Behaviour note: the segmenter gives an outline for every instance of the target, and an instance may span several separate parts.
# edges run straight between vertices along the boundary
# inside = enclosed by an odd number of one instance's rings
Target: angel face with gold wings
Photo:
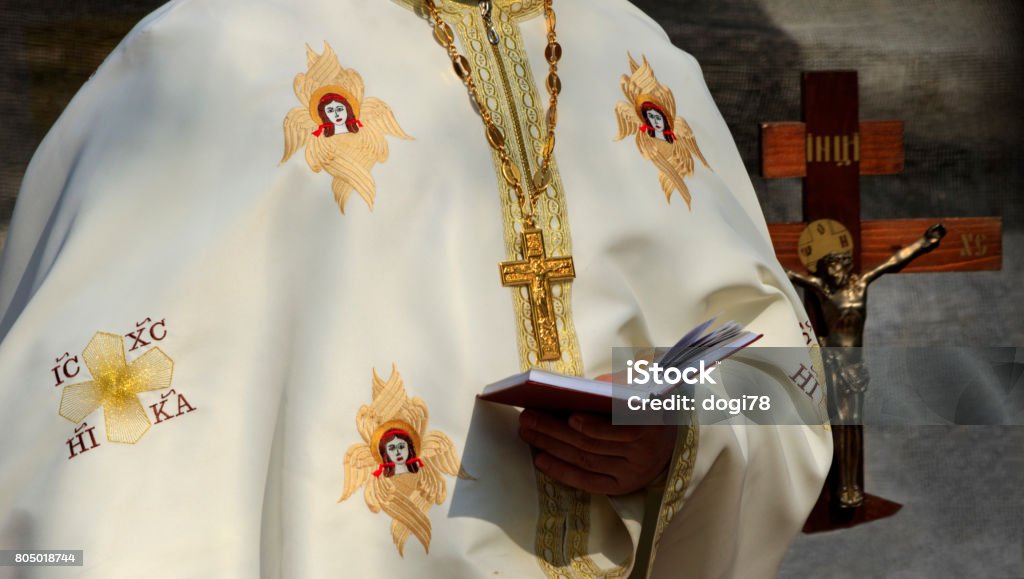
[[[447,492],[443,474],[471,478],[462,470],[452,442],[446,435],[438,431],[426,432],[429,411],[421,398],[409,398],[397,369],[393,367],[390,378],[386,382],[373,370],[373,402],[360,408],[356,416],[357,429],[364,442],[352,445],[346,453],[344,461],[345,475],[344,490],[338,502],[346,501],[358,488],[365,486],[364,499],[372,513],[383,511],[392,518],[392,538],[401,556],[408,536],[414,535],[428,552],[432,529],[428,513],[432,505],[440,505],[445,499]]]
[[[620,140],[630,135],[636,134],[636,143],[643,157],[652,161],[659,172],[659,182],[669,202],[673,191],[678,190],[688,207],[691,208],[691,194],[684,180],[695,173],[695,159],[699,159],[705,167],[710,168],[699,148],[692,130],[685,120],[676,114],[676,103],[671,90],[658,82],[645,56],[639,66],[629,55],[631,75],[622,75],[621,87],[627,100],[616,103],[615,110],[618,123],[618,134],[615,140]]]
[[[340,93],[340,87],[326,87],[327,91],[318,99],[317,114],[322,123],[317,130],[313,132],[313,136],[329,138],[337,134],[350,133],[357,133],[362,125],[349,99]],[[330,92],[333,88],[339,92]]]
[[[285,150],[281,163],[285,162],[299,149],[305,145],[306,162],[315,173],[324,170],[333,177],[332,190],[340,211],[344,213],[346,203],[352,192],[356,192],[372,210],[376,193],[371,171],[374,165],[386,161],[389,151],[385,135],[406,139],[412,139],[399,126],[387,104],[374,97],[363,98],[363,81],[356,71],[342,67],[330,45],[325,42],[324,53],[318,54],[307,46],[308,72],[296,75],[294,82],[294,93],[303,106],[293,108],[284,119]]]

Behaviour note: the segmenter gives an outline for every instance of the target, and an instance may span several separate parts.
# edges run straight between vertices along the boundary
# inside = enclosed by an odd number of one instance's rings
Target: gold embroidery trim
[[[473,64],[474,78],[497,125],[511,139],[508,151],[524,175],[531,175],[542,148],[546,128],[536,87],[518,26],[521,22],[542,12],[542,2],[535,0],[520,2],[496,1],[491,17],[501,42],[500,50],[494,48],[486,41],[486,29],[476,7],[443,0],[438,7],[455,32],[463,51]],[[591,495],[560,485],[538,471],[536,475],[539,505],[535,548],[539,563],[548,577],[567,579],[602,577],[613,579],[626,576],[632,562],[602,570],[588,554]],[[571,313],[571,284],[567,282],[552,283],[562,358],[545,363],[537,359],[537,345],[534,338],[528,291],[525,287],[513,292],[513,304],[516,317],[517,337],[521,370],[536,367],[571,375],[582,375],[582,361]],[[572,254],[566,202],[557,162],[553,159],[551,165],[552,184],[537,203],[537,226],[543,230],[550,257],[564,257]],[[510,260],[521,256],[522,230],[520,209],[515,194],[499,176],[497,180],[502,206],[506,254]],[[500,158],[491,152],[496,177],[500,175]]]
[[[828,398],[826,384],[826,376],[824,368],[824,363],[821,346],[817,343],[813,343],[808,348],[808,353],[812,366],[814,372],[822,390],[822,395],[820,400],[816,407],[818,417],[824,430],[831,432],[831,427],[828,412]]]
[[[539,106],[546,101],[539,98],[517,26],[521,20],[541,13],[543,6],[541,1],[514,2],[498,2],[493,13],[493,21],[502,43],[501,50],[493,49],[486,39],[486,31],[477,8],[449,0],[441,0],[438,9],[455,31],[463,50],[473,65],[473,76],[497,125],[510,137],[508,152],[523,174],[530,175],[544,146],[543,136],[548,133]],[[571,317],[571,282],[552,283],[552,288],[562,359],[549,362],[538,361],[538,347],[532,327],[528,287],[512,291],[520,365],[521,369],[538,368],[578,376],[583,372],[580,348]],[[538,201],[538,228],[543,230],[549,257],[564,257],[571,254],[567,209],[557,162],[552,159],[552,185]],[[522,252],[522,218],[515,194],[500,175],[501,166],[498,154],[491,152],[502,206],[507,259],[518,259]],[[512,5],[515,11],[503,10],[501,4]]]
[[[699,447],[699,425],[696,421],[697,417],[695,413],[691,416],[693,423],[685,427],[680,426],[680,433],[676,445],[676,452],[666,482],[665,490],[661,502],[649,560],[653,563],[661,539],[667,527],[674,517],[682,508],[687,490],[693,475]]]
[[[517,22],[539,15],[543,8],[543,0],[491,0],[494,7],[513,16]],[[472,8],[476,10],[476,2],[468,2],[464,0],[462,4],[452,0],[438,0],[437,3],[440,10],[449,15],[455,15],[466,9]],[[423,0],[394,0],[400,4],[417,11],[421,11],[423,7]]]
[[[517,10],[511,13],[496,7],[491,18],[503,45],[500,50],[493,49],[486,39],[486,30],[477,8],[445,0],[439,4],[439,9],[455,32],[464,52],[473,64],[474,78],[497,125],[510,140],[508,152],[524,175],[530,175],[542,148],[546,127],[539,107],[543,101],[538,98],[518,27],[519,21],[541,12],[542,4],[538,1],[516,4]],[[578,343],[571,315],[571,282],[552,283],[553,302],[562,357],[558,360],[547,362],[538,359],[528,287],[511,290],[516,317],[517,343],[522,370],[535,367],[572,375],[582,375],[582,365]],[[568,225],[568,214],[556,159],[551,164],[552,184],[537,202],[537,227],[543,230],[549,258],[571,256],[571,242]],[[500,176],[500,158],[491,151],[502,207],[507,260],[517,260],[522,254],[522,217],[515,193]]]

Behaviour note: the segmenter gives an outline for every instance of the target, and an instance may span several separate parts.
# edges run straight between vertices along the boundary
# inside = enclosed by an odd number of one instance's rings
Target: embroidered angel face
[[[393,439],[386,443],[386,453],[389,459],[396,463],[404,463],[409,454],[408,442],[398,437],[398,435],[394,435]]]
[[[642,112],[646,121],[645,130],[648,136],[662,140],[670,143],[674,143],[674,136],[671,130],[666,130],[666,116],[663,110],[652,102],[646,102],[641,107]]]
[[[382,465],[383,469],[381,472],[383,476],[390,477],[398,474],[415,473],[419,471],[419,465],[421,461],[417,458],[413,439],[407,432],[395,429],[387,432],[382,436],[378,446],[379,454],[387,459]]]
[[[324,137],[330,137],[335,134],[354,133],[359,132],[359,126],[351,105],[343,96],[333,93],[328,93],[321,98],[317,108]]]
[[[656,132],[664,132],[664,116],[659,112],[652,105],[648,105],[648,107],[645,111],[645,115],[649,122],[650,126],[652,126]]]

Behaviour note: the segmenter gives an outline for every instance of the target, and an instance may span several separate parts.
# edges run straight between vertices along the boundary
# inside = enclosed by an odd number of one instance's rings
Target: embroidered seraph
[[[401,376],[393,365],[391,375],[386,382],[373,370],[373,402],[360,408],[356,417],[357,429],[364,442],[353,445],[347,450],[344,461],[344,488],[338,502],[346,501],[359,487],[364,487],[364,500],[373,513],[383,511],[393,519],[391,527],[392,538],[401,556],[408,536],[415,535],[428,553],[431,536],[431,524],[427,514],[432,505],[440,505],[448,494],[443,474],[471,478],[461,467],[452,441],[440,431],[426,432],[429,412],[423,399],[407,397]],[[380,448],[390,439],[408,442],[407,452],[401,461],[409,466],[400,473],[396,470],[396,462]]]
[[[615,111],[618,123],[617,141],[635,133],[637,145],[643,157],[652,161],[659,172],[659,182],[666,198],[670,203],[672,191],[678,190],[688,207],[691,208],[691,194],[684,180],[695,173],[695,157],[706,167],[710,168],[699,148],[692,129],[682,117],[676,115],[676,103],[671,90],[658,82],[651,67],[644,56],[640,65],[629,55],[630,75],[621,76],[621,88],[627,100],[616,102]],[[651,123],[651,117],[661,120],[662,125],[659,129]]]
[[[385,135],[411,140],[398,124],[388,104],[374,97],[364,98],[364,85],[361,77],[355,70],[342,68],[331,46],[325,42],[323,54],[318,54],[307,45],[308,72],[295,75],[294,92],[301,105],[290,110],[283,122],[285,147],[282,164],[304,145],[307,163],[314,172],[325,171],[333,177],[332,190],[340,211],[344,213],[347,200],[353,191],[362,197],[372,211],[376,194],[374,177],[370,174],[374,164],[387,161],[389,150]]]

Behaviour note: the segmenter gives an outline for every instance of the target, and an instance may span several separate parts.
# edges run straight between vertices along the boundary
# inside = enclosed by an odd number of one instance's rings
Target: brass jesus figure
[[[537,343],[539,360],[558,360],[561,356],[551,285],[552,281],[571,279],[575,277],[572,257],[547,258],[542,230],[528,229],[522,233],[522,243],[524,260],[503,262],[499,264],[501,278],[503,286],[528,286],[531,307],[533,330]]]
[[[825,362],[830,402],[840,425],[835,428],[840,485],[839,502],[841,507],[852,508],[862,505],[864,498],[857,475],[862,454],[863,433],[860,427],[863,397],[870,379],[862,358],[863,333],[867,310],[867,288],[874,280],[887,273],[900,271],[914,259],[935,249],[947,231],[941,223],[929,228],[920,239],[896,252],[885,262],[860,275],[852,273],[853,261],[849,253],[833,252],[821,257],[815,265],[814,276],[787,270],[787,274],[793,282],[813,291],[823,313],[827,334],[820,339],[825,349]]]
[[[787,270],[787,274],[793,282],[814,291],[822,308],[828,332],[825,345],[831,347],[862,347],[868,286],[882,275],[900,271],[916,258],[935,249],[946,234],[946,229],[941,223],[929,228],[920,239],[894,253],[889,259],[863,274],[852,273],[853,261],[850,253],[832,252],[819,259],[815,268],[815,276]]]

